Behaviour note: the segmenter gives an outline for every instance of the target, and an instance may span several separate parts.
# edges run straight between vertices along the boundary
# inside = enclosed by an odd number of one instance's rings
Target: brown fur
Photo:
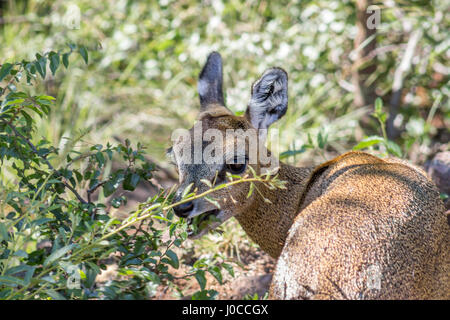
[[[364,152],[349,152],[314,168],[298,168],[281,163],[278,171],[279,179],[286,181],[286,189],[271,190],[256,182],[261,194],[255,191],[248,199],[249,183],[241,183],[214,192],[210,196],[218,200],[221,209],[202,198],[191,201],[188,206],[173,208],[177,214],[189,219],[204,214],[215,214],[216,220],[194,235],[200,237],[234,215],[249,236],[264,250],[278,260],[270,291],[271,299],[450,299],[450,229],[437,188],[426,176],[423,171],[400,159],[380,159]],[[210,128],[225,132],[229,129],[259,129],[254,138],[258,144],[264,145],[265,130],[286,113],[288,101],[288,76],[282,68],[270,68],[253,84],[251,97],[244,117],[238,117],[225,107],[222,91],[222,64],[220,54],[213,52],[209,56],[200,76],[198,85],[201,107],[200,120],[204,131]],[[199,193],[210,188],[201,181],[215,182],[219,172],[231,171],[228,157],[249,157],[249,148],[238,150],[239,154],[226,154],[227,148],[244,139],[244,133],[235,132],[232,136],[225,137],[223,145],[223,159],[207,164],[180,160],[180,150],[189,151],[190,144],[184,141],[175,142],[172,154],[177,161],[180,177],[180,187],[173,199],[179,200],[186,187],[192,185]],[[262,173],[261,163],[241,166],[241,175],[248,174],[250,165],[258,173]],[[195,143],[202,147],[207,139]],[[191,140],[199,139],[197,134],[191,135]]]
[[[434,184],[428,179],[423,171],[397,159],[381,159],[363,152],[349,152],[314,168],[297,168],[282,163],[278,173],[280,179],[287,182],[286,189],[271,190],[258,185],[264,197],[273,203],[268,203],[256,192],[247,200],[248,184],[237,185],[214,194],[225,210],[231,211],[248,235],[265,251],[273,257],[279,258],[270,291],[270,298],[277,299],[432,299],[450,299],[450,279],[449,230],[442,201]],[[204,129],[247,128],[251,126],[246,118],[232,115],[216,109],[200,116]],[[381,272],[381,289],[371,289],[367,287],[367,270],[373,265]],[[261,169],[255,166],[257,172]]]
[[[420,170],[392,160],[383,160],[362,152],[350,152],[317,167],[309,178],[297,210],[298,215],[294,218],[275,271],[270,293],[271,298],[288,299],[450,299],[450,231],[445,217],[443,205],[436,187]],[[368,288],[366,270],[375,264],[381,273],[381,286],[379,290]],[[285,167],[287,171],[302,171],[302,168]],[[272,208],[278,212],[281,208]]]

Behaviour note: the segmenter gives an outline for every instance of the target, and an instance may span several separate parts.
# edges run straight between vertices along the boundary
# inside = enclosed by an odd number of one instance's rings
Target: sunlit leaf
[[[0,81],[2,81],[8,74],[9,76],[11,69],[12,71],[13,65],[14,64],[9,63],[4,63],[0,69]]]
[[[373,145],[379,144],[384,142],[384,140],[382,137],[376,136],[372,136],[368,137],[359,142],[356,146],[353,147],[353,150],[358,150],[366,148]]]

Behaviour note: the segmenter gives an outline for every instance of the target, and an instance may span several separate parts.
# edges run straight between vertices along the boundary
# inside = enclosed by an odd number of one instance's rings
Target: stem
[[[88,201],[89,203],[93,202],[91,200],[91,195],[100,187],[104,185],[107,181],[102,181],[104,182],[101,182],[93,186],[92,188],[88,189],[87,193]]]
[[[381,128],[383,137],[386,142],[388,139],[388,138],[385,125],[383,121],[382,122],[380,118],[378,118],[378,120],[380,123]]]
[[[9,126],[13,131],[16,136],[19,137],[24,140],[35,154],[41,158],[42,158],[49,168],[54,172],[51,172],[57,176],[57,177],[64,178],[51,164],[47,159],[46,156],[43,156],[39,155],[38,151],[35,146],[31,143],[31,141],[20,133],[15,127],[15,126],[8,122],[2,121],[3,122]],[[88,204],[88,202],[83,199],[74,188],[67,183],[61,179],[61,183],[75,195],[80,202],[84,204]]]
[[[9,88],[9,87],[15,79],[15,76],[12,76],[12,77],[9,81],[4,88],[5,89],[1,92],[0,93],[0,97],[5,94],[7,89],[10,91],[12,90],[10,89]],[[23,65],[20,64],[20,68],[18,69],[17,73],[21,72],[23,68]]]
[[[203,197],[217,190],[222,188],[231,186],[239,183],[246,182],[254,182],[258,181],[263,182],[260,178],[244,178],[242,179],[236,180],[228,183],[224,185],[220,185],[217,187],[206,191],[201,194],[190,197],[182,200],[176,203],[171,204],[166,206],[162,208],[161,207],[151,208],[151,213],[146,213],[150,208],[143,211],[141,215],[130,221],[126,223],[109,233],[96,240],[91,244],[79,249],[72,254],[72,257],[79,255],[79,254],[87,251],[93,247],[97,246],[101,242],[107,239],[139,221],[146,219],[154,215],[153,211],[159,208],[162,211],[167,211],[176,206],[189,201]]]
[[[252,178],[244,178],[236,180],[223,184],[197,195],[192,196],[172,204],[161,207],[162,206],[148,208],[142,211],[141,215],[124,224],[107,234],[92,242],[92,243],[82,247],[75,251],[70,257],[73,258],[89,253],[89,250],[94,247],[99,245],[99,243],[111,237],[135,223],[151,217],[155,214],[155,210],[162,211],[168,211],[174,207],[186,202],[203,197],[220,189],[235,185],[244,182],[260,182],[265,184],[269,182],[269,175],[265,178],[254,177]],[[38,280],[48,273],[54,270],[59,265],[54,264],[47,269],[44,270],[34,278],[33,284],[38,283]],[[25,286],[6,298],[8,300],[13,298],[13,297],[30,288],[31,284]],[[35,293],[26,295],[27,298],[35,294]],[[165,197],[168,198],[170,193]]]

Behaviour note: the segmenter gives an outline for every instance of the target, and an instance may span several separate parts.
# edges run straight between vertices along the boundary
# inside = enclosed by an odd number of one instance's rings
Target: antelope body
[[[210,202],[201,198],[175,207],[175,214],[189,219],[214,215],[216,219],[193,237],[199,237],[234,216],[252,240],[271,256],[278,259],[271,286],[269,297],[273,299],[450,299],[450,230],[443,204],[436,187],[422,170],[397,159],[380,159],[364,152],[349,152],[316,167],[295,167],[281,163],[277,172],[280,180],[286,181],[286,188],[273,190],[259,186],[260,193],[255,193],[248,199],[249,183],[242,183],[216,191],[212,196],[220,201],[220,211]],[[204,125],[202,130],[253,129],[263,131],[285,114],[287,107],[287,73],[279,68],[268,69],[252,87],[252,94],[245,116],[235,116],[225,105],[222,93],[222,62],[219,53],[211,53],[200,75],[199,88],[201,111],[198,119]],[[207,164],[192,164],[183,162],[180,152],[186,145],[186,141],[175,141],[171,153],[175,160],[180,176],[180,184],[175,200],[179,200],[184,190],[191,184],[201,193],[209,188],[200,181],[209,180],[216,184],[222,182],[224,171],[244,175],[250,165],[259,174],[265,165],[247,163],[248,147],[233,156],[226,153],[221,163]],[[226,137],[223,146],[235,143],[239,136]],[[264,144],[264,135],[258,135],[258,145]],[[191,140],[195,143],[196,138],[191,130]]]

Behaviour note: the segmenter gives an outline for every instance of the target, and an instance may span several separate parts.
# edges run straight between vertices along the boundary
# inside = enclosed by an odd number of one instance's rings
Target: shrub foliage
[[[79,53],[87,64],[89,52],[82,46],[70,45],[66,52],[50,52],[44,55],[36,54],[36,60],[2,64],[0,71],[0,80],[6,80],[7,84],[1,91],[0,126],[0,163],[7,168],[6,172],[16,176],[17,184],[8,183],[6,179],[0,180],[0,299],[142,299],[155,297],[159,287],[171,288],[183,296],[182,290],[175,285],[173,270],[180,267],[180,259],[173,249],[181,246],[187,238],[187,227],[184,219],[175,219],[172,211],[171,192],[163,190],[133,211],[122,221],[110,215],[111,208],[120,208],[126,204],[126,197],[120,194],[116,196],[119,187],[132,193],[140,181],[151,179],[155,166],[147,161],[140,143],[134,149],[127,139],[123,144],[111,145],[92,144],[85,150],[81,151],[77,144],[84,143],[82,131],[77,138],[69,140],[63,151],[51,145],[46,139],[35,134],[35,118],[47,118],[54,103],[54,98],[46,95],[30,95],[19,89],[22,78],[26,78],[26,84],[32,85],[45,78],[48,65],[53,75],[62,64],[67,68],[72,53]],[[193,295],[194,299],[213,299],[217,292],[206,288],[206,275],[207,271],[221,283],[223,268],[232,274],[234,268],[218,254],[211,259],[198,259],[181,278],[196,278],[202,289]],[[103,285],[97,283],[96,278],[106,267],[106,259],[116,257],[119,276]],[[127,163],[125,168],[112,171],[108,165],[113,159]],[[189,193],[182,201],[202,196]]]

